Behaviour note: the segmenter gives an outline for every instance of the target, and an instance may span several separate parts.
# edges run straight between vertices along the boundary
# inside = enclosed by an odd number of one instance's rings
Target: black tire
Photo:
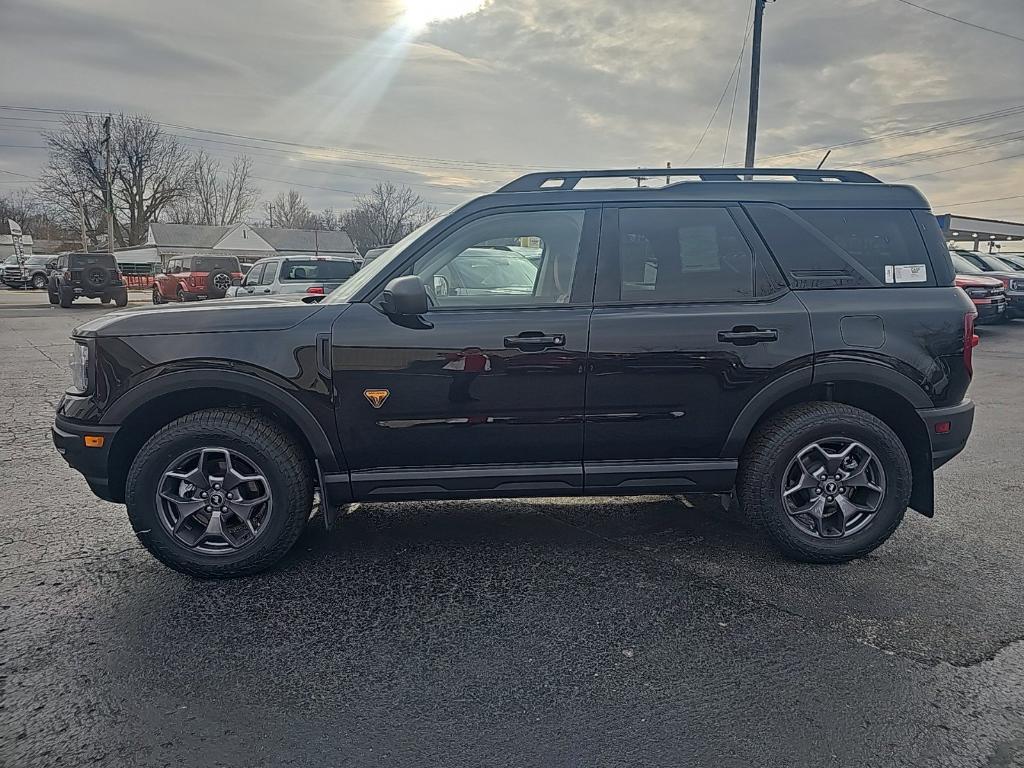
[[[799,561],[813,563],[841,563],[864,556],[885,542],[901,523],[910,500],[912,481],[910,461],[899,437],[880,419],[862,410],[845,404],[828,402],[812,402],[792,407],[770,418],[749,440],[742,456],[737,481],[737,491],[743,511],[757,525],[763,528],[775,546],[786,556]],[[873,452],[884,470],[885,490],[878,507],[864,527],[839,538],[822,538],[805,531],[792,520],[782,496],[784,478],[790,463],[806,445],[831,437],[848,438],[860,442]]]
[[[184,303],[187,301],[184,290],[179,287],[176,292],[177,300],[180,303]]]
[[[31,284],[34,289],[39,290],[43,289],[47,287],[47,279],[45,275],[40,273],[37,273],[32,277]]]
[[[205,578],[227,578],[255,574],[270,568],[291,549],[304,529],[312,507],[313,492],[312,471],[306,455],[287,432],[274,422],[254,412],[240,409],[212,409],[186,415],[165,426],[149,439],[136,456],[128,474],[125,495],[129,518],[138,538],[151,553],[167,566],[190,575]],[[241,451],[253,458],[267,478],[272,498],[272,513],[265,523],[269,528],[240,550],[219,554],[207,554],[189,549],[173,537],[160,520],[156,503],[157,485],[168,465],[184,452],[211,445]]]
[[[52,288],[48,288],[48,300],[51,305],[57,305],[59,302],[59,296]]]
[[[231,277],[230,273],[222,269],[215,269],[207,275],[206,282],[207,289],[206,293],[207,297],[212,299],[223,298],[230,287],[231,281]],[[216,283],[221,283],[220,287]]]
[[[113,297],[114,302],[116,307],[122,308],[128,305],[128,297],[127,290],[123,292],[119,293]]]
[[[70,290],[61,289],[59,293],[59,305],[63,308],[70,308],[74,299],[74,297]]]
[[[101,304],[105,305],[110,303],[112,297],[106,296],[102,297],[101,298]]]
[[[160,305],[165,303],[158,287],[154,284],[152,292],[152,303],[155,305]]]

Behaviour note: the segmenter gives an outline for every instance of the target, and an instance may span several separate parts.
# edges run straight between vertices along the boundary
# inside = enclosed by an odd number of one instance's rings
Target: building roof
[[[257,245],[258,241],[254,239],[252,250],[271,250],[279,252],[328,253],[356,253],[356,248],[346,231],[321,231],[260,227],[255,227],[245,224],[218,226],[160,223],[152,223],[149,231],[148,244],[157,246],[161,251],[173,250],[183,252],[193,249],[216,249],[222,241],[229,240],[220,248],[224,250],[251,250],[244,246],[238,247],[236,238],[228,237],[237,230],[255,234],[263,243]]]

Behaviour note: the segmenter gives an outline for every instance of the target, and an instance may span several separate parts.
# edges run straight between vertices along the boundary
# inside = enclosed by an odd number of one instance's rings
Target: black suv
[[[112,299],[117,307],[125,307],[128,302],[127,287],[113,255],[106,253],[74,253],[59,256],[56,266],[49,279],[48,294],[50,304],[58,304],[64,308],[70,307],[73,301],[78,297],[100,298],[103,303],[109,303]]]
[[[328,528],[342,504],[358,501],[707,492],[730,493],[786,555],[809,562],[841,562],[867,554],[891,536],[908,507],[933,515],[933,470],[963,450],[972,426],[974,405],[965,397],[971,379],[975,310],[955,281],[949,254],[927,202],[913,187],[886,185],[863,173],[807,170],[625,170],[527,175],[416,230],[324,298],[230,302],[221,307],[135,310],[92,320],[73,333],[73,386],[59,404],[52,437],[58,449],[101,498],[126,504],[133,530],[156,557],[175,569],[201,576],[231,576],[264,570],[290,549],[307,523],[316,489]],[[650,188],[576,188],[636,177],[672,175],[672,183]]]

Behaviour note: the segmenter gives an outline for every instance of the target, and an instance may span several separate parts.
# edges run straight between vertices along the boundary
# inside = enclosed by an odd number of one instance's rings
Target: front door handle
[[[559,333],[549,335],[538,331],[527,331],[515,336],[504,337],[504,344],[505,348],[516,348],[526,351],[537,351],[552,347],[560,347],[565,345],[565,334]]]
[[[744,346],[777,341],[779,337],[778,331],[774,329],[760,329],[753,326],[737,326],[729,331],[719,331],[717,337],[719,342],[728,343],[740,346]]]

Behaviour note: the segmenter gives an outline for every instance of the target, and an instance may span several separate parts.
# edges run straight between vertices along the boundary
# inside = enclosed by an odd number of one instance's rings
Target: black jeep
[[[868,553],[892,535],[908,507],[933,515],[933,471],[965,448],[975,408],[965,397],[971,378],[975,309],[958,287],[940,229],[921,193],[855,172],[769,169],[628,170],[531,174],[422,227],[388,250],[323,300],[235,301],[203,311],[164,307],[108,315],[79,327],[73,335],[72,386],[59,405],[52,437],[58,449],[101,498],[126,504],[131,523],[146,548],[171,567],[199,576],[231,576],[264,570],[288,551],[306,526],[316,489],[327,526],[346,502],[527,496],[729,492],[786,555],[810,562],[842,562]],[[614,188],[634,176],[669,176],[673,182],[651,188]]]
[[[100,298],[103,304],[113,300],[117,307],[125,307],[128,302],[127,287],[113,255],[106,253],[73,253],[60,256],[57,261],[56,267],[49,277],[48,294],[50,304],[58,304],[64,308],[70,307],[73,301],[78,297]]]

